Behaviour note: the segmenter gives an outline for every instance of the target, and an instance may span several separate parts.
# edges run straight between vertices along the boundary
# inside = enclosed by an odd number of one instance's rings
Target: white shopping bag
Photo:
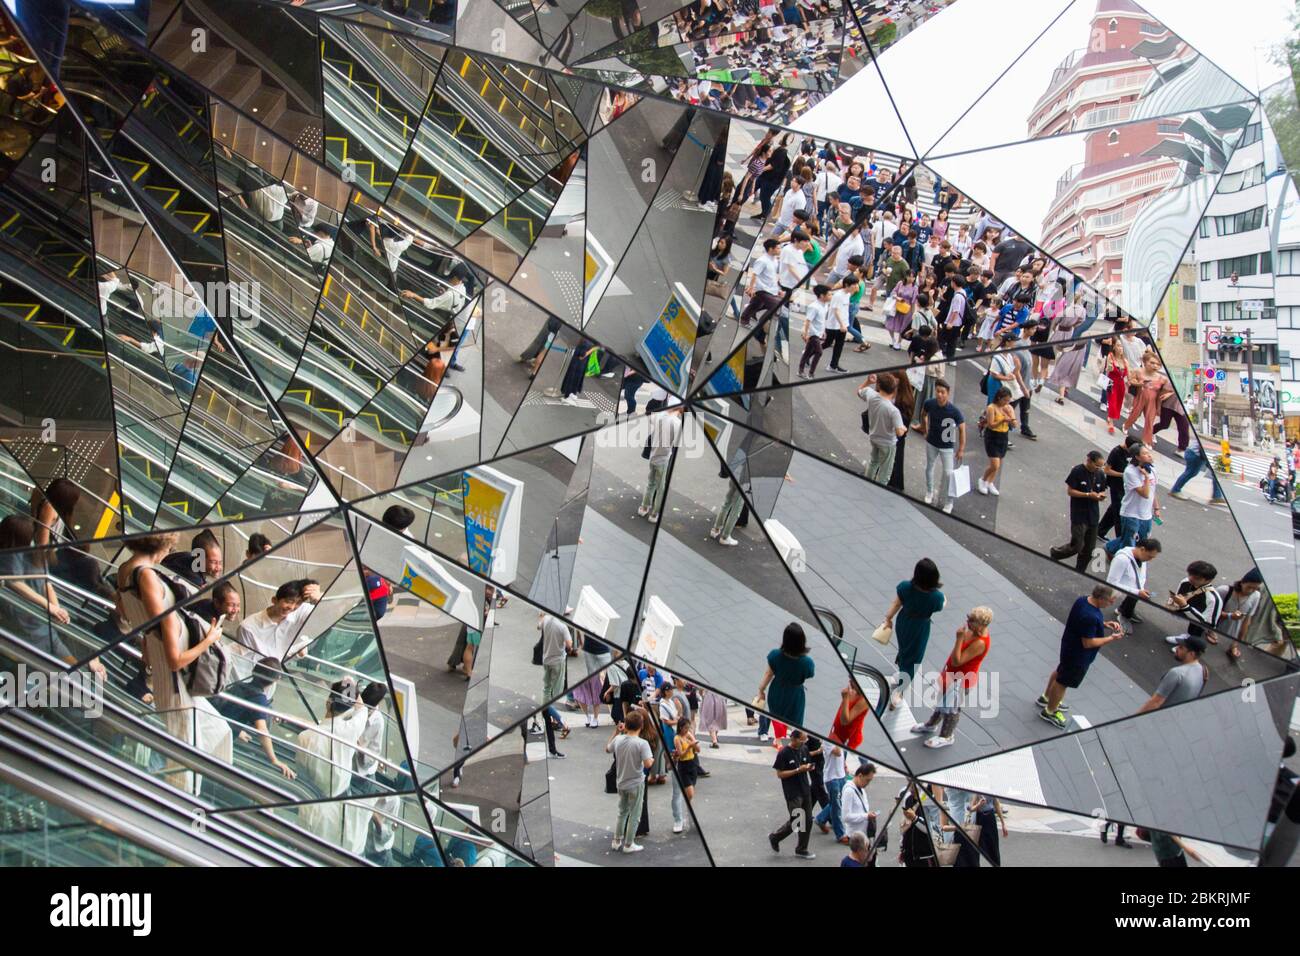
[[[969,493],[971,489],[970,476],[970,469],[968,465],[963,465],[950,472],[948,483],[948,497],[954,499],[959,498]]]

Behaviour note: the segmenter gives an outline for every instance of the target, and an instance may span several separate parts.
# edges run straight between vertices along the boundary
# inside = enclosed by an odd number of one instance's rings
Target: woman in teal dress
[[[808,646],[804,631],[798,623],[792,621],[784,630],[781,648],[771,650],[767,656],[767,667],[757,696],[766,700],[765,708],[777,721],[803,726],[806,696],[803,683],[815,675],[814,663],[808,653]]]
[[[898,644],[896,663],[899,672],[890,680],[896,686],[889,705],[891,710],[902,705],[904,688],[914,679],[916,668],[923,660],[930,634],[932,616],[944,609],[945,599],[941,589],[941,580],[937,565],[930,558],[922,558],[915,566],[912,578],[897,585],[896,596],[885,617],[884,624],[894,628]]]

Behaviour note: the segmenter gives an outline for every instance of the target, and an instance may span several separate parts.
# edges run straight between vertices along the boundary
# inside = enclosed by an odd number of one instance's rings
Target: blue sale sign
[[[689,361],[696,333],[696,319],[675,293],[671,295],[655,322],[640,344],[638,349],[650,368],[659,370],[663,376],[662,384],[678,393],[685,388]]]

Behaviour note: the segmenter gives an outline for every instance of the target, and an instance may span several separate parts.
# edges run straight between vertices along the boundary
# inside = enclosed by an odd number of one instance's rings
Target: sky
[[[960,0],[886,50],[879,58],[879,73],[868,67],[797,121],[796,128],[823,137],[905,154],[909,152],[893,104],[897,105],[917,152],[936,155],[979,149],[956,158],[932,160],[930,165],[1035,242],[1060,174],[1083,159],[1083,135],[1063,136],[1012,147],[1003,145],[1027,139],[1026,119],[1034,101],[1046,88],[1052,71],[1072,50],[1086,46],[1097,0]],[[1270,46],[1288,33],[1290,0],[1234,0],[1227,18],[1222,0],[1146,0],[1144,8],[1216,64],[1252,94],[1285,76],[1285,70],[1268,61]],[[941,78],[948,95],[937,96],[936,78]]]

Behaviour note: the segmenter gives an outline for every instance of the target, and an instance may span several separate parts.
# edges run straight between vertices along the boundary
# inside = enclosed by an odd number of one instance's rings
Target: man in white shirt
[[[334,248],[334,239],[323,225],[317,224],[311,231],[316,238],[309,243],[305,242],[301,237],[293,236],[289,237],[289,242],[296,245],[305,245],[309,260],[315,265],[328,264]]]
[[[807,273],[810,267],[805,258],[804,254],[808,247],[808,235],[799,229],[792,231],[790,242],[780,251],[778,281],[783,291],[788,291],[797,286]]]
[[[433,311],[442,311],[454,315],[460,311],[466,301],[463,280],[459,274],[454,272],[448,277],[446,289],[435,297],[425,297],[412,290],[401,290],[400,295],[404,298],[419,302],[427,309]]]
[[[1143,445],[1138,447],[1130,463],[1125,470],[1123,479],[1124,493],[1120,509],[1120,532],[1106,546],[1107,553],[1114,556],[1121,548],[1132,546],[1137,540],[1149,537],[1154,519],[1160,516],[1161,511],[1156,492],[1157,483],[1153,463],[1153,453],[1149,446]]]
[[[1160,542],[1153,538],[1143,538],[1130,547],[1121,549],[1114,557],[1107,574],[1107,583],[1126,593],[1125,598],[1118,609],[1117,616],[1126,633],[1132,633],[1134,623],[1140,621],[1136,614],[1138,598],[1150,598],[1150,593],[1146,587],[1148,564],[1163,550]]]
[[[838,842],[848,844],[848,834],[859,832],[869,836],[876,813],[870,810],[867,790],[876,772],[876,767],[870,763],[860,763],[851,779],[842,789],[840,811],[844,830],[847,835]]]
[[[800,181],[793,181],[782,197],[780,210],[777,219],[777,232],[784,232],[790,229],[793,223],[794,212],[805,209],[807,204]]]
[[[832,270],[827,281],[829,285],[834,286],[839,283],[850,270],[849,259],[854,256],[865,256],[865,244],[859,230],[855,229],[849,232],[838,248]]]
[[[820,172],[814,177],[814,190],[818,220],[824,227],[832,199],[836,197],[838,190],[843,182],[835,162],[829,159],[824,161],[824,165]]]
[[[775,238],[768,238],[763,245],[763,254],[757,257],[750,269],[750,280],[746,292],[750,297],[749,302],[739,319],[742,327],[748,326],[755,317],[761,314],[765,314],[777,306],[781,297],[781,289],[778,280],[780,249],[780,243]]]
[[[280,586],[268,608],[245,618],[236,631],[235,645],[231,648],[237,659],[233,666],[237,677],[243,667],[250,674],[257,661],[263,659],[285,660],[294,655],[305,654],[307,641],[298,637],[309,615],[323,595],[319,585],[312,580],[289,581]]]
[[[822,340],[826,333],[827,325],[827,316],[831,294],[829,287],[823,284],[818,284],[813,289],[814,301],[806,308],[802,336],[805,347],[799,363],[798,374],[800,378],[814,377],[822,354]]]
[[[833,831],[835,839],[840,842],[846,842],[847,836],[842,817],[842,791],[848,783],[845,749],[831,741],[826,741],[823,745],[824,760],[823,773],[823,781],[829,800],[814,820],[824,834]]]
[[[378,792],[379,788],[374,781],[379,767],[379,758],[383,753],[385,718],[379,707],[387,692],[387,685],[381,681],[372,681],[361,691],[360,698],[367,708],[365,725],[358,739],[354,753],[352,789],[355,795],[365,796]]]

